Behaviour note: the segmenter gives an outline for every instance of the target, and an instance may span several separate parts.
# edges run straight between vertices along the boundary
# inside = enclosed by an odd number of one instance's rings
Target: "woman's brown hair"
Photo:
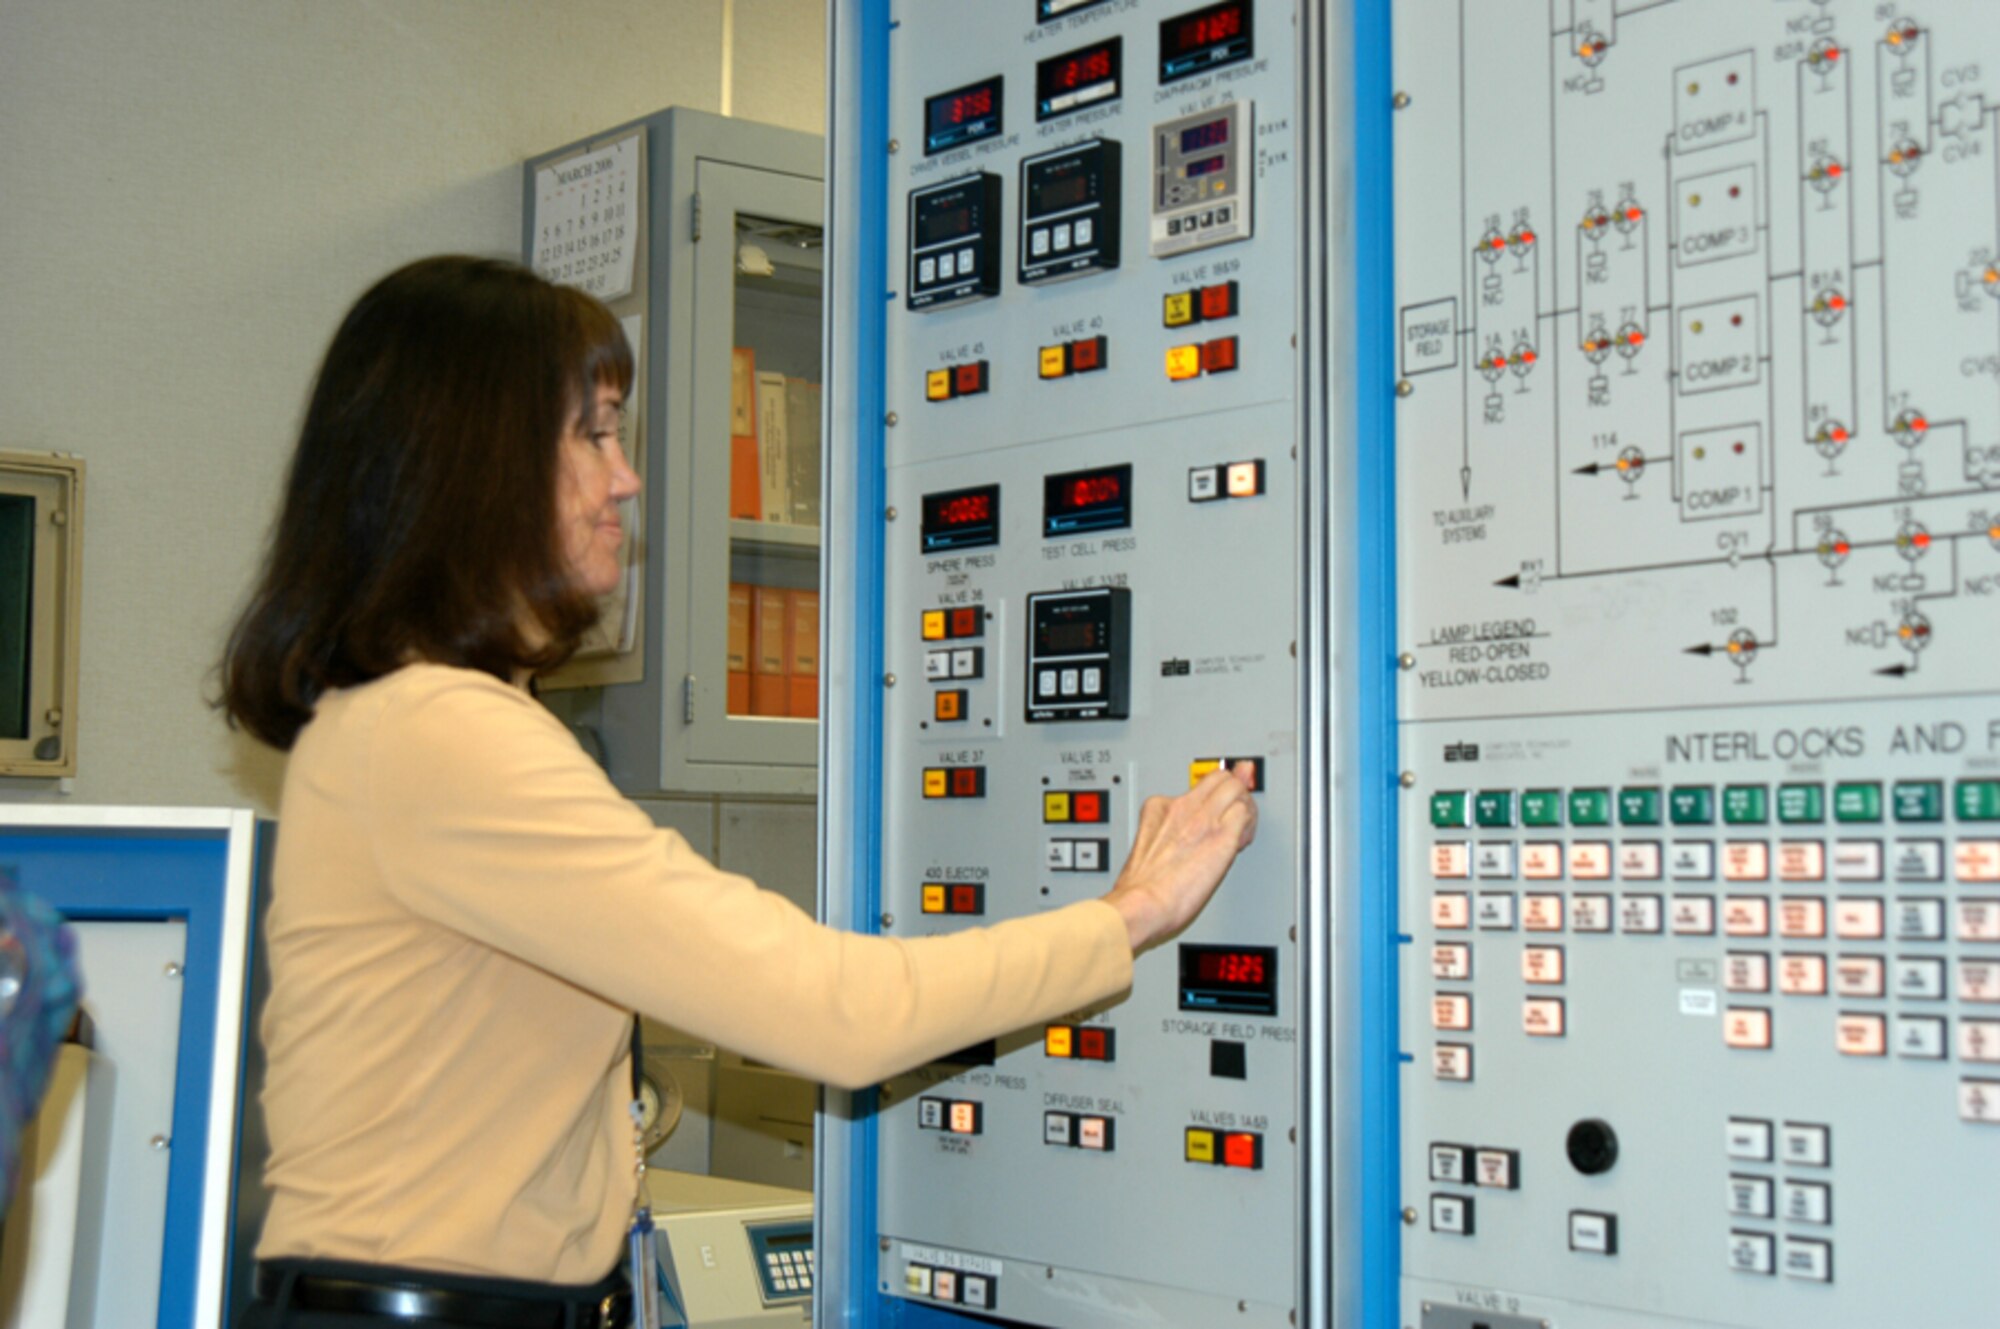
[[[329,346],[311,395],[264,570],[223,654],[220,703],[232,723],[288,751],[325,690],[363,684],[416,659],[477,669],[506,680],[565,660],[596,616],[596,603],[572,584],[555,528],[558,441],[593,406],[598,384],[631,392],[632,354],[613,315],[594,298],[502,261],[445,255],[409,264],[376,283],[347,314]]]

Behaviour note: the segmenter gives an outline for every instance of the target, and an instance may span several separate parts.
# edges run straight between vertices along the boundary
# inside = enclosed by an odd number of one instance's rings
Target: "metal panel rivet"
[[[898,508],[891,506],[885,509],[885,520],[892,521],[897,520],[899,515]]]
[[[891,138],[888,143],[888,151],[892,154],[896,153],[900,151],[900,140]]]
[[[52,707],[45,714],[45,722],[53,727],[59,727],[63,720],[63,713],[61,709]]]
[[[1413,653],[1405,652],[1398,657],[1399,668],[1406,671],[1413,669],[1417,665],[1417,660]]]
[[[1406,91],[1399,91],[1394,94],[1392,101],[1393,106],[1398,110],[1406,109],[1411,105],[1412,99]]]
[[[169,979],[180,979],[183,975],[183,967],[180,962],[170,961],[164,965],[163,974]]]
[[[879,1248],[882,1252],[888,1252],[891,1248],[891,1240],[885,1237],[880,1239]]]
[[[1414,788],[1417,782],[1417,777],[1415,773],[1410,771],[1403,771],[1400,777],[1401,786],[1405,789]]]
[[[890,927],[894,925],[894,917],[892,913],[884,912],[880,917],[881,926],[886,927]]]
[[[170,1138],[164,1134],[155,1134],[149,1141],[149,1147],[157,1152],[165,1152],[170,1146]]]
[[[895,427],[899,422],[899,417],[897,413],[893,411],[888,411],[885,416],[885,425],[889,427]]]
[[[1408,379],[1402,379],[1397,383],[1396,392],[1399,397],[1407,398],[1414,394],[1414,383]]]
[[[884,685],[887,687],[894,687],[897,683],[897,676],[892,673],[885,673],[884,678]]]
[[[1417,1210],[1413,1207],[1405,1207],[1402,1217],[1406,1225],[1415,1225],[1418,1220]],[[1431,1307],[1427,1302],[1422,1308],[1425,1314],[1429,1314]]]

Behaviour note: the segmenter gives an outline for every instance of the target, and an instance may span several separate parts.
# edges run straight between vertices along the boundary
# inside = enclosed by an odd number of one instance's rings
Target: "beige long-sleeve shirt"
[[[967,1044],[1095,1002],[1129,985],[1132,955],[1119,913],[1098,901],[946,937],[900,941],[825,929],[783,898],[713,866],[619,795],[558,721],[525,694],[478,672],[419,664],[323,699],[294,749],[286,776],[267,936],[274,985],[264,1019],[272,1200],[259,1255],[340,1259],[567,1283],[599,1279],[617,1260],[633,1197],[628,1030],[635,1009],[759,1059],[842,1086],[863,1086]]]

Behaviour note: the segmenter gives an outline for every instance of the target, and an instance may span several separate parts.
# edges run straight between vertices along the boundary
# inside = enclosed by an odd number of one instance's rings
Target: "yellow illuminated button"
[[[1071,806],[1070,795],[1067,791],[1044,793],[1044,823],[1063,823],[1071,820]]]
[[[1243,498],[1257,496],[1264,492],[1263,464],[1259,461],[1229,463],[1225,473],[1225,488],[1229,498]]]
[[[1067,349],[1064,345],[1043,346],[1040,350],[1039,369],[1041,378],[1046,379],[1060,378],[1067,375],[1069,371]]]
[[[1213,1130],[1194,1128],[1189,1128],[1185,1135],[1185,1155],[1186,1161],[1197,1163],[1212,1164],[1216,1162],[1216,1138]]]
[[[926,914],[941,914],[946,912],[946,886],[941,883],[923,883],[921,911]]]
[[[1053,1058],[1073,1058],[1073,1029],[1068,1026],[1055,1025],[1046,1027],[1045,1036],[1045,1054]]]
[[[1199,376],[1201,372],[1201,349],[1197,344],[1168,348],[1165,359],[1166,373],[1170,381],[1185,381]]]
[[[947,630],[947,615],[943,610],[924,611],[922,618],[922,639],[926,641],[946,640]]]
[[[926,394],[928,401],[948,401],[952,395],[952,380],[951,371],[947,369],[929,371],[926,377]]]
[[[1164,298],[1164,325],[1168,327],[1180,327],[1194,323],[1196,319],[1195,293],[1190,291],[1169,293]]]
[[[927,799],[940,799],[948,796],[947,772],[940,768],[927,768],[923,774],[923,796]]]
[[[1190,764],[1190,784],[1191,788],[1209,774],[1222,766],[1222,759],[1199,759]]]

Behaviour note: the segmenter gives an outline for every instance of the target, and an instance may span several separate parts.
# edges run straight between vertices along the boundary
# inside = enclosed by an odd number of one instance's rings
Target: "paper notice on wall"
[[[643,150],[643,133],[636,132],[626,138],[537,170],[531,266],[537,273],[554,282],[576,286],[605,302],[617,299],[632,291],[640,212],[640,166]]]

